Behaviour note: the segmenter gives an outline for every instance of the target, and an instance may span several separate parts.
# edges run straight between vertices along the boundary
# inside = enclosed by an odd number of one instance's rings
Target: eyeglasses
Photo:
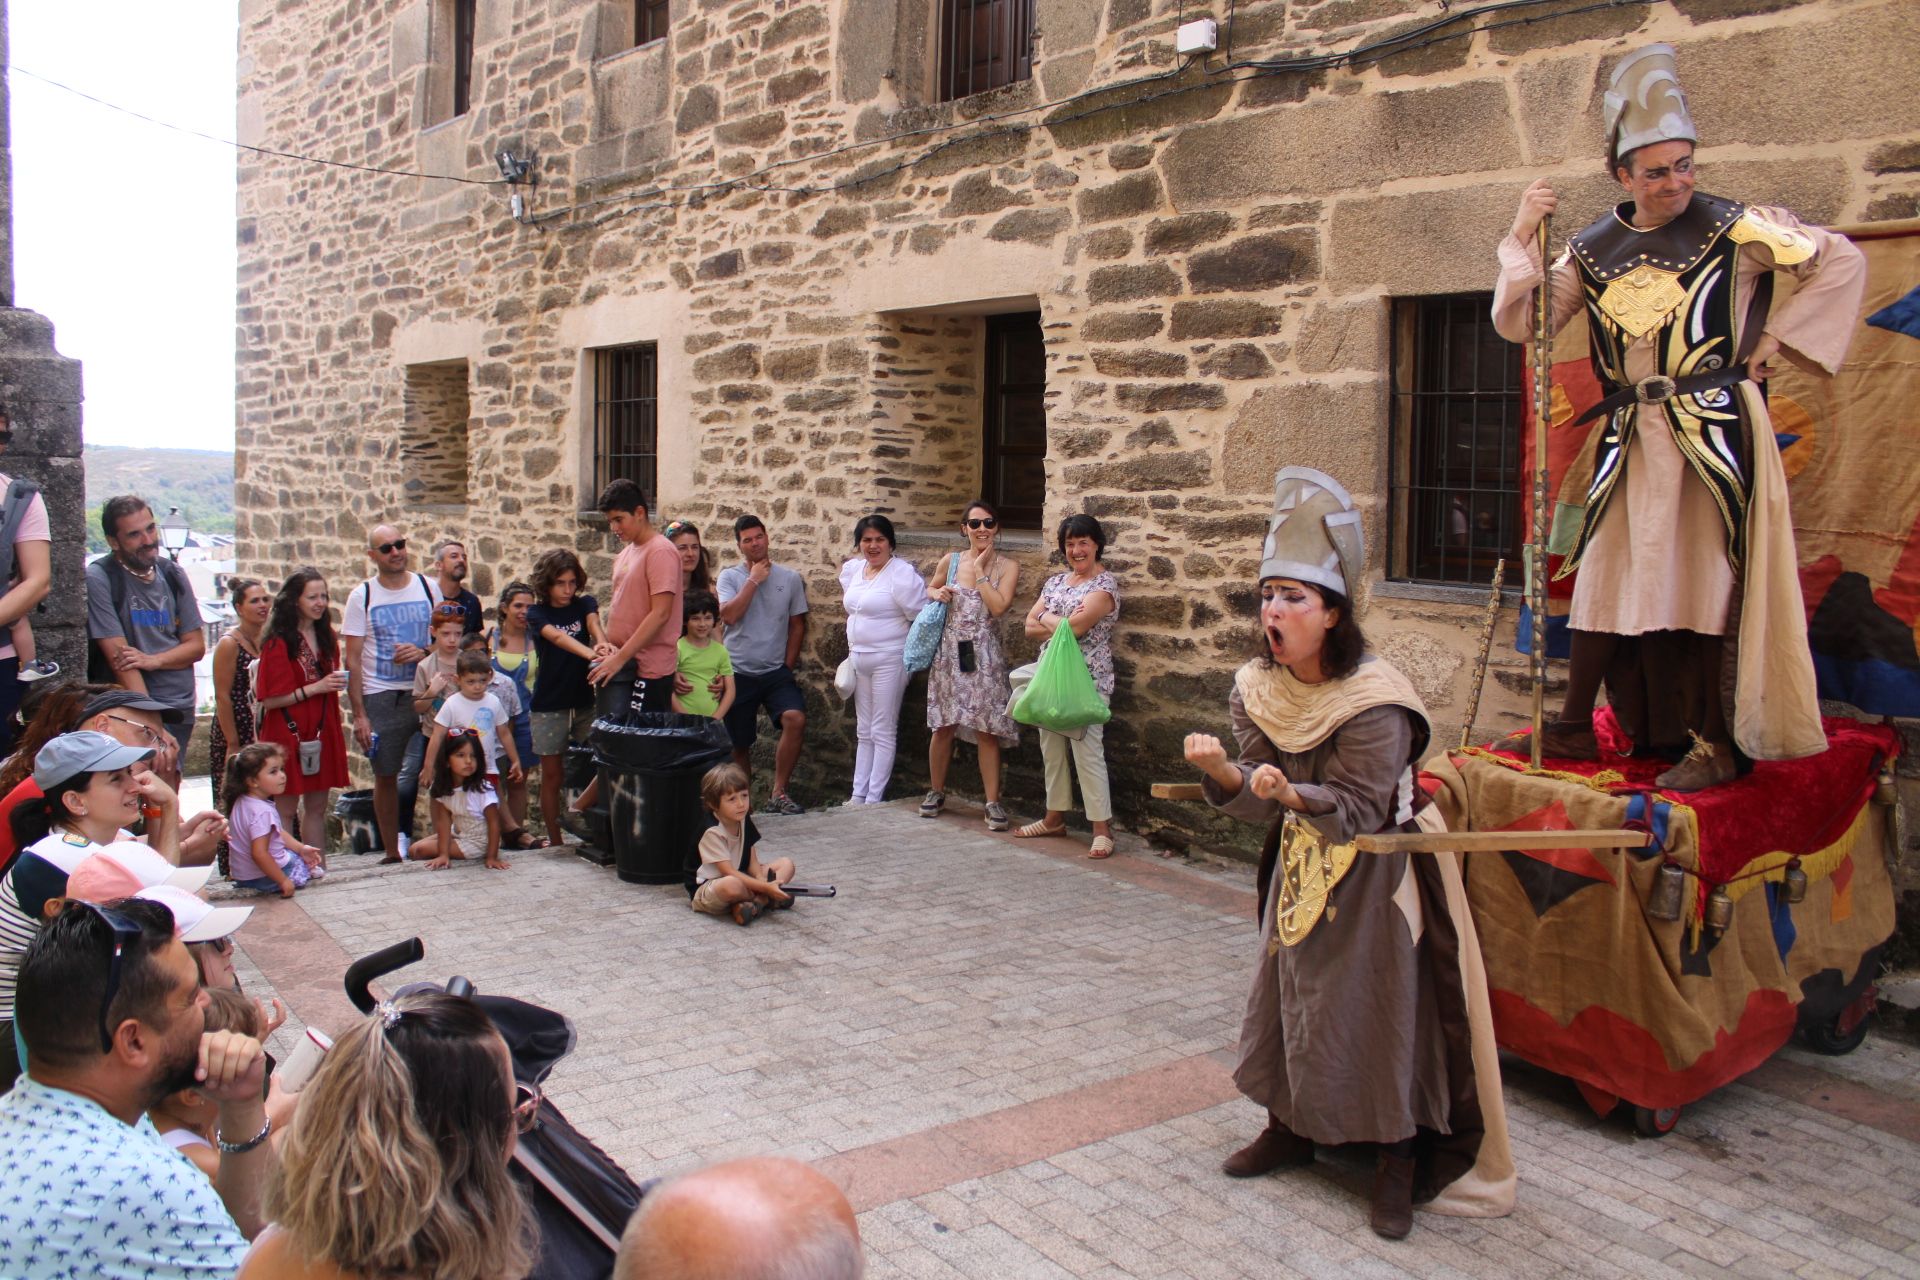
[[[514,1089],[515,1097],[510,1113],[516,1133],[525,1134],[531,1133],[539,1124],[539,1109],[544,1097],[536,1087],[516,1081]]]
[[[139,731],[148,743],[158,750],[166,748],[167,741],[149,727],[141,722],[109,713],[102,713],[105,718],[127,725]]]
[[[969,518],[963,521],[968,529],[994,529],[997,525],[997,519],[993,517],[986,517],[977,519]]]
[[[98,1016],[98,1025],[103,1053],[112,1053],[113,1039],[108,1027],[108,1015],[120,985],[124,950],[128,944],[138,940],[142,933],[141,927],[120,913],[89,902],[74,900],[109,926],[113,930],[114,942],[106,985]]]
[[[406,550],[409,542],[404,537],[392,541],[375,545],[374,550],[380,554],[388,554],[395,550]]]

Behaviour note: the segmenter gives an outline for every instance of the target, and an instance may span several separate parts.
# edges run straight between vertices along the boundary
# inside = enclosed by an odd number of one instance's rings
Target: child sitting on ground
[[[278,890],[283,898],[326,874],[320,849],[283,833],[274,799],[286,790],[285,755],[280,747],[271,743],[255,743],[229,757],[222,794],[229,820],[229,877],[236,886],[265,892]]]
[[[460,652],[456,662],[457,693],[446,699],[434,716],[421,782],[431,790],[443,745],[449,737],[468,731],[476,732],[485,751],[487,785],[497,787],[503,772],[509,782],[520,782],[524,777],[512,733],[511,719],[499,698],[488,690],[495,672],[487,654],[477,651]],[[499,768],[502,754],[509,764],[506,770]]]
[[[148,1117],[163,1140],[210,1179],[216,1178],[221,1157],[214,1146],[219,1104],[194,1085],[170,1093],[149,1108]],[[233,989],[210,988],[204,1012],[204,1032],[231,1031],[258,1039],[264,1036],[259,1005]]]
[[[500,856],[502,824],[497,792],[486,777],[481,739],[476,730],[465,730],[446,736],[431,762],[434,771],[429,786],[435,835],[414,842],[410,848],[413,859],[429,859],[429,870],[448,868],[451,859],[465,859],[482,852],[488,869],[508,869],[511,864]]]
[[[692,687],[685,694],[675,693],[672,698],[672,709],[677,713],[722,719],[734,702],[735,686],[729,652],[715,637],[719,606],[714,594],[704,591],[687,593],[684,608],[684,633],[678,644],[677,672]],[[723,681],[723,692],[716,698],[711,688],[716,679]]]
[[[758,855],[758,833],[749,815],[751,798],[748,774],[730,761],[716,766],[703,777],[701,792],[704,805],[713,815],[717,824],[705,832],[698,845],[700,862],[690,889],[693,910],[709,915],[729,915],[738,925],[747,925],[773,907],[790,908],[793,899],[781,888],[793,879],[796,870],[792,861],[783,857],[763,866]]]

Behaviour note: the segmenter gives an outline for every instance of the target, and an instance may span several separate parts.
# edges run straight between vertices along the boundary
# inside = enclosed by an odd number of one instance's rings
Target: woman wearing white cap
[[[1242,1178],[1313,1162],[1315,1144],[1373,1143],[1380,1149],[1370,1219],[1377,1234],[1396,1239],[1410,1232],[1415,1199],[1440,1212],[1489,1217],[1511,1210],[1514,1186],[1491,1023],[1476,938],[1452,855],[1356,853],[1356,835],[1440,828],[1414,773],[1432,733],[1425,708],[1406,676],[1367,651],[1351,599],[1365,565],[1359,514],[1340,485],[1319,471],[1287,467],[1276,476],[1276,502],[1259,571],[1262,652],[1238,670],[1229,703],[1238,761],[1210,734],[1188,736],[1185,757],[1203,771],[1207,800],[1235,818],[1272,824],[1259,875],[1263,939],[1240,1039],[1236,1085],[1269,1113],[1265,1133],[1225,1162],[1224,1172]]]
[[[146,766],[156,757],[153,749],[127,746],[104,734],[85,730],[54,737],[37,754],[32,777],[42,796],[18,804],[9,820],[19,849],[43,853],[61,850],[91,851],[133,837],[125,828],[146,815],[156,851],[170,862],[177,861],[177,795]]]

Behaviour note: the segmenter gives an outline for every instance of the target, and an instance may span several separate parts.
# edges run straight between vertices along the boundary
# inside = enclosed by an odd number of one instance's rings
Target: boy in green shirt
[[[684,607],[684,633],[678,644],[677,671],[692,686],[688,693],[673,695],[672,708],[677,713],[722,718],[735,698],[735,684],[728,650],[714,638],[718,615],[718,603],[712,592],[696,591],[687,594]],[[716,677],[723,678],[723,692],[716,698],[710,687]]]

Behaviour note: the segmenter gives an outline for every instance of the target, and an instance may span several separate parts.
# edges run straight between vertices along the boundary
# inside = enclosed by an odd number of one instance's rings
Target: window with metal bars
[[[670,21],[670,0],[636,0],[634,29],[636,46],[649,43],[667,37]]]
[[[471,107],[472,75],[475,37],[477,0],[453,0],[452,98],[454,118],[465,115]]]
[[[632,479],[650,498],[656,491],[657,465],[657,346],[653,343],[639,343],[593,351],[594,401],[594,491],[596,495],[615,479]]]
[[[1517,581],[1517,557],[1524,538],[1524,501],[1520,486],[1524,349],[1499,337],[1490,320],[1490,293],[1399,299],[1394,302],[1389,577],[1438,584],[1483,585],[1490,581],[1497,559],[1510,559],[1508,581]]]
[[[1039,528],[1045,501],[1046,418],[1045,414],[1046,360],[1040,312],[990,316],[985,324],[987,341],[983,406],[983,446],[982,495],[995,506],[1003,522],[1010,528]]]
[[[941,0],[939,100],[952,100],[1032,79],[1033,0]]]

